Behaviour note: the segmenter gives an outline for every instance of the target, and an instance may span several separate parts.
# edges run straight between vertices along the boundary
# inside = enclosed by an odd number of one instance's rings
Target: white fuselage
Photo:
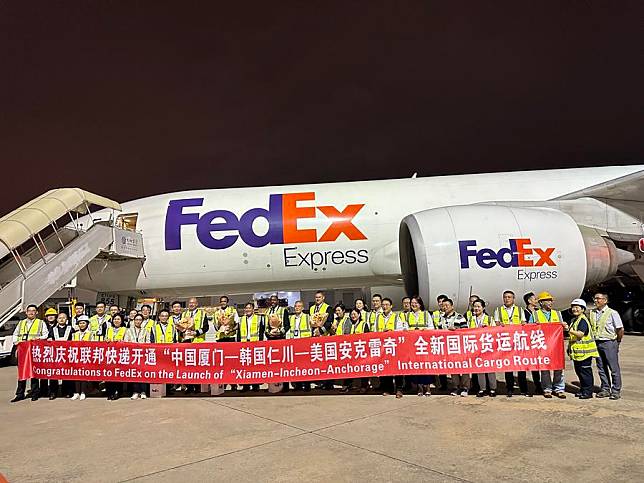
[[[113,292],[142,292],[152,295],[215,295],[221,293],[245,293],[263,290],[356,287],[402,284],[398,247],[399,222],[408,214],[438,207],[500,201],[545,201],[639,171],[642,166],[629,166],[480,174],[325,184],[201,190],[165,194],[123,203],[123,213],[138,213],[137,228],[143,235],[146,259],[143,264],[134,261],[94,262],[90,266],[91,279],[81,272],[79,283],[89,288]]]

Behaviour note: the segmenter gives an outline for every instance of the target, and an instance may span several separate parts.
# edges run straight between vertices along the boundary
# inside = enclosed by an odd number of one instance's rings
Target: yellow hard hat
[[[549,300],[553,300],[553,297],[549,292],[545,291],[540,293],[539,292],[538,298],[537,296],[538,301]]]
[[[50,308],[45,312],[45,316],[53,315],[57,315],[57,313],[56,309],[52,308]]]

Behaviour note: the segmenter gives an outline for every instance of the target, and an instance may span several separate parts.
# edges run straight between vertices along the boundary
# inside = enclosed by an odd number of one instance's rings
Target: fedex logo
[[[273,194],[269,196],[268,208],[253,208],[238,216],[227,210],[214,210],[200,215],[196,213],[185,213],[183,209],[203,206],[204,198],[193,198],[170,201],[166,212],[165,229],[165,250],[181,250],[181,226],[195,225],[198,239],[207,248],[219,250],[230,247],[240,238],[249,246],[257,248],[272,244],[302,243],[335,241],[343,233],[349,240],[364,240],[368,238],[352,223],[354,218],[365,204],[351,204],[340,210],[333,206],[298,206],[298,202],[315,201],[315,192],[300,192],[302,193]],[[298,220],[307,219],[316,219],[318,210],[332,223],[319,237],[316,228],[298,229]],[[261,218],[268,221],[267,233],[257,234],[253,227],[254,221]]]
[[[497,251],[490,248],[486,248],[476,249],[477,244],[476,240],[465,240],[459,241],[460,263],[462,269],[470,268],[470,258],[474,257],[477,264],[482,268],[487,269],[495,267],[498,264],[501,268],[521,267],[557,266],[552,257],[555,247],[545,248],[530,247],[531,242],[531,238],[509,239],[509,247],[502,248]]]

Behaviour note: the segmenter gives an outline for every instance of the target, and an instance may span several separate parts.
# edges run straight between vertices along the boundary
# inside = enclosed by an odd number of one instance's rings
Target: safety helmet
[[[50,308],[46,310],[45,315],[46,316],[52,315],[56,316],[58,312],[54,308]]]
[[[76,321],[77,323],[83,321],[87,323],[89,323],[89,317],[85,315],[82,315],[78,317]]]
[[[537,296],[538,301],[551,300],[553,300],[553,296],[548,292],[546,291],[542,291],[544,292],[539,293],[538,298]]]
[[[575,299],[571,302],[571,306],[579,306],[584,308],[585,309],[587,308],[587,304],[586,304],[585,300],[581,299]]]

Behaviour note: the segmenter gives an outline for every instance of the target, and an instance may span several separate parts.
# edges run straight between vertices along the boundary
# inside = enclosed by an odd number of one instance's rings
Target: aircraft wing
[[[604,202],[628,214],[644,223],[644,165],[641,170],[626,176],[570,193],[557,198],[552,201],[563,200],[572,200],[582,198],[593,198]]]

